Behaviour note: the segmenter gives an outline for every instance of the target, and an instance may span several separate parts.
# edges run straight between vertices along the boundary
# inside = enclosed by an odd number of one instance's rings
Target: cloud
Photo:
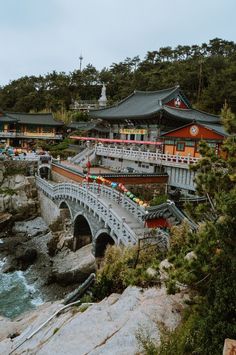
[[[200,44],[213,38],[218,37],[228,40],[234,40],[236,33],[234,22],[234,16],[236,9],[236,2],[232,0],[197,0],[171,0],[167,1],[153,0],[85,0],[0,0],[1,9],[0,16],[0,28],[2,48],[2,54],[0,58],[0,84],[4,84],[23,75],[35,75],[44,74],[53,70],[69,72],[79,67],[79,55],[83,55],[83,66],[91,63],[98,69],[109,67],[112,63],[122,61],[127,57],[132,57],[139,55],[142,59],[148,51],[158,50],[161,46],[176,46],[180,44]]]

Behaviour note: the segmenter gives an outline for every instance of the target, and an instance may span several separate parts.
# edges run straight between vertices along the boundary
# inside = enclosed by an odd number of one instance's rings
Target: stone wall
[[[82,182],[84,178],[77,174],[72,172],[61,166],[60,167],[53,165],[52,166],[52,170],[51,172],[52,180],[58,182],[76,182],[80,183]]]
[[[57,183],[66,182],[74,183],[76,181],[74,180],[73,179],[66,176],[62,175],[57,172],[53,170],[51,172],[51,177],[54,182],[59,182]]]
[[[40,208],[41,215],[44,220],[48,226],[51,226],[56,224],[57,222],[59,225],[60,221],[60,210],[55,203],[51,200],[40,191],[38,191],[38,196]]]

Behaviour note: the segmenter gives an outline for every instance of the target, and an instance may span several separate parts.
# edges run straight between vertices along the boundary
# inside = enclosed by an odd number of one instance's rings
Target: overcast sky
[[[200,44],[216,37],[231,41],[236,41],[236,27],[235,23],[236,9],[236,0],[83,0],[0,0],[0,26],[1,42],[0,67],[0,85],[4,85],[15,79],[25,75],[43,75],[54,70],[68,73],[79,68],[79,59],[81,52],[83,57],[82,68],[90,63],[99,70],[112,64],[122,61],[127,57],[132,58],[138,54],[142,60],[148,51],[158,50],[161,46],[170,46]]]

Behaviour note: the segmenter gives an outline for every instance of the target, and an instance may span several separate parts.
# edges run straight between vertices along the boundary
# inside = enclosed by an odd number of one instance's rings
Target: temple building
[[[162,153],[189,155],[198,157],[198,144],[201,139],[205,140],[219,152],[223,140],[228,135],[221,124],[219,116],[213,115],[193,108],[188,100],[178,86],[168,89],[156,91],[136,91],[116,105],[102,109],[90,111],[89,116],[95,121],[98,119],[102,120],[103,124],[110,127],[109,134],[107,131],[107,138],[117,140],[140,141],[157,142],[162,143]]]
[[[63,129],[64,123],[54,119],[52,113],[41,114],[15,113],[6,112],[0,111],[0,138],[1,142],[11,146],[25,148],[29,148],[33,145],[34,141],[39,139],[42,140],[55,141],[62,140],[63,136]]]

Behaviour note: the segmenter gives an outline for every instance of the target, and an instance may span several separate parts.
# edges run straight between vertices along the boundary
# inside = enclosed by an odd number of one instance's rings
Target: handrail
[[[95,151],[97,155],[103,155],[122,158],[130,159],[134,159],[141,162],[147,161],[152,162],[158,162],[164,165],[168,165],[185,164],[187,165],[196,163],[200,159],[189,155],[187,156],[174,155],[168,154],[164,154],[156,152],[136,150],[113,147],[102,146],[97,144],[95,147]]]

